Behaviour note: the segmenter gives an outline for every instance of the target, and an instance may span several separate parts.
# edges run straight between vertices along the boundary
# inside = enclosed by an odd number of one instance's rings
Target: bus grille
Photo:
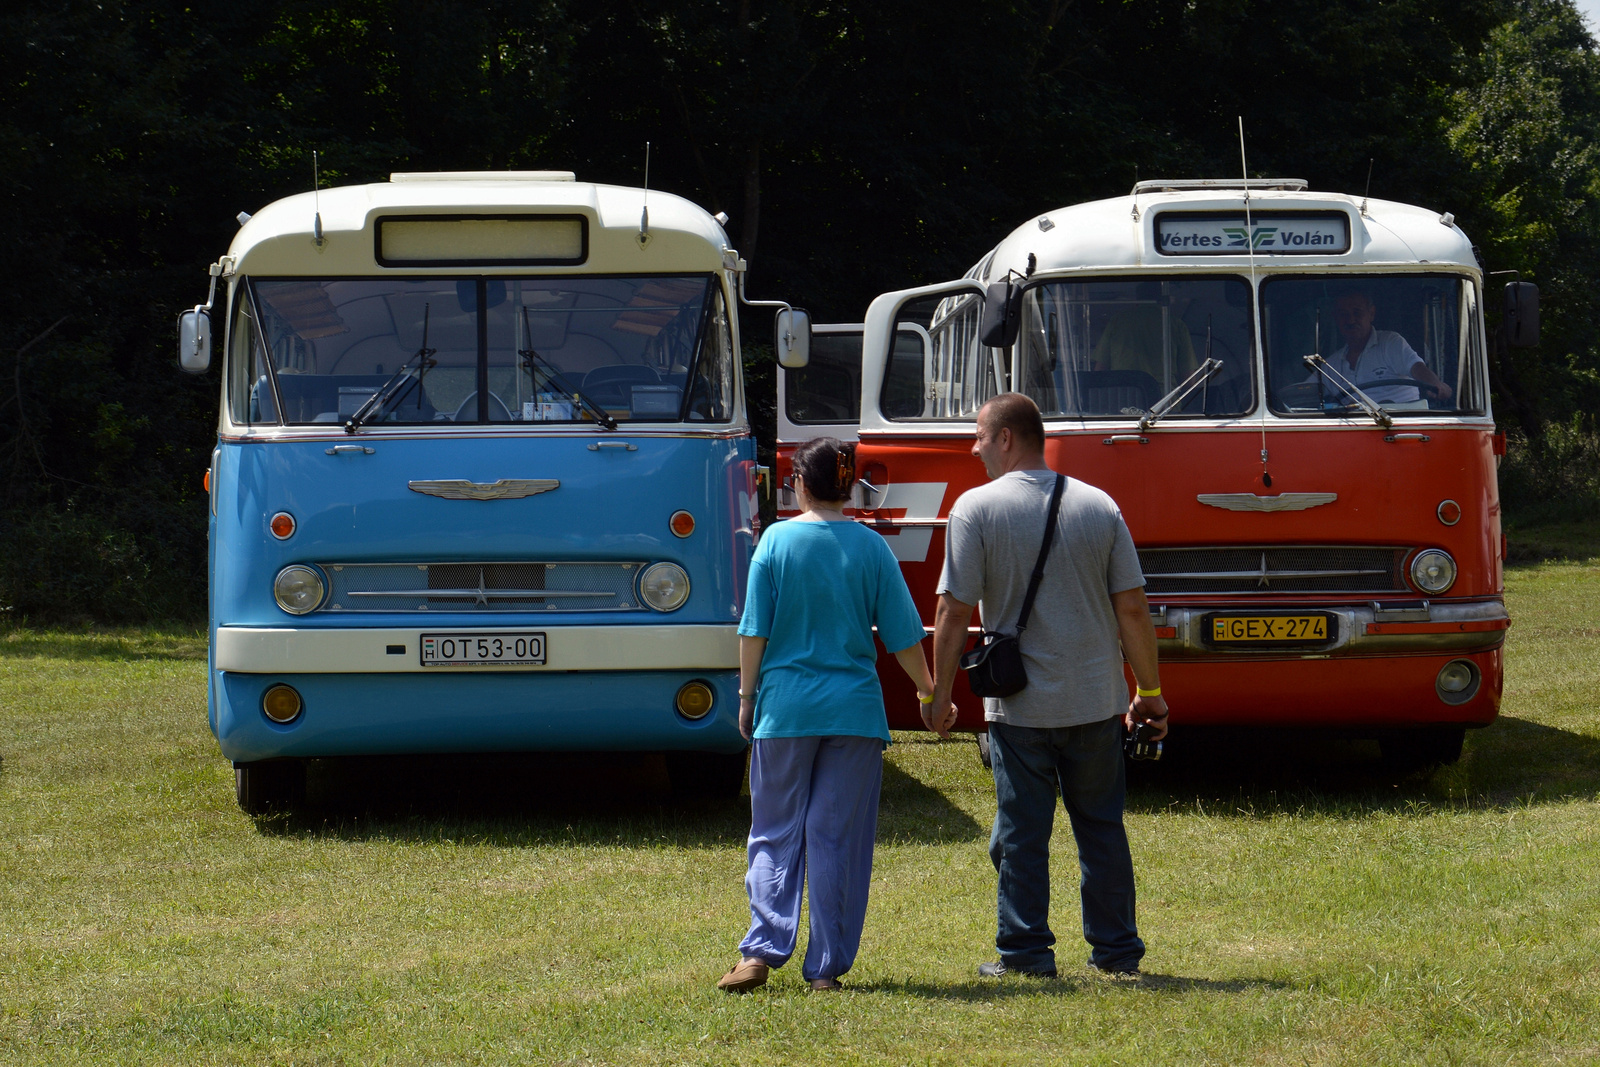
[[[1237,594],[1301,593],[1383,593],[1410,592],[1403,575],[1407,549],[1327,546],[1265,546],[1249,547],[1164,549],[1140,549],[1139,556],[1150,594],[1214,593]]]
[[[643,562],[572,562],[540,562],[321,564],[331,584],[322,611],[337,612],[581,612],[646,610],[635,594],[635,580]]]

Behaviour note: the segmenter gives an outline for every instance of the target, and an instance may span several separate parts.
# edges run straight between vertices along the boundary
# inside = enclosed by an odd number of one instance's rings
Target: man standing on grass
[[[1067,477],[1061,496],[1053,544],[1021,644],[1028,682],[1022,692],[984,701],[998,805],[989,851],[998,874],[998,961],[980,964],[980,975],[1054,977],[1057,972],[1049,919],[1049,848],[1058,788],[1067,810],[1079,853],[1083,928],[1093,969],[1116,976],[1136,976],[1145,949],[1136,927],[1134,874],[1123,820],[1125,773],[1122,740],[1124,729],[1149,722],[1154,740],[1167,734],[1167,708],[1160,691],[1155,638],[1133,542],[1114,501],[1099,489]],[[934,638],[935,692],[930,708],[947,708],[975,605],[981,605],[984,629],[1014,632],[1042,540],[1057,475],[1045,463],[1043,419],[1032,399],[1009,392],[991,399],[978,413],[974,451],[992,481],[961,495],[950,511]],[[1122,667],[1124,655],[1136,678],[1137,694],[1129,704]]]

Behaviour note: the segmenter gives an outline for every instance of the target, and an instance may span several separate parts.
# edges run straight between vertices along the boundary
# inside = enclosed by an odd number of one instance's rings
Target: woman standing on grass
[[[742,958],[717,984],[727,992],[744,992],[765,983],[770,969],[786,963],[796,948],[803,881],[810,885],[810,926],[802,976],[813,990],[836,990],[856,957],[868,900],[884,749],[890,739],[876,670],[873,627],[917,686],[920,700],[931,703],[932,679],[921,645],[925,633],[895,558],[882,537],[842,514],[855,481],[854,445],[819,437],[800,446],[794,455],[794,489],[803,514],[769,529],[754,554],[740,636],[740,729],[753,743],[750,770],[752,822],[746,883],[753,918],[740,947]],[[942,734],[954,721],[954,706],[936,724]]]

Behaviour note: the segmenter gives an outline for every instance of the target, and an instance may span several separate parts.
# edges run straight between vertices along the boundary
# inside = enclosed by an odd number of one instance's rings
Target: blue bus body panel
[[[216,514],[210,526],[212,659],[209,718],[225,755],[234,760],[363,753],[559,749],[691,749],[733,752],[744,744],[736,729],[737,671],[629,671],[625,662],[603,671],[498,671],[271,675],[222,671],[215,665],[216,633],[223,626],[303,630],[410,627],[420,631],[503,627],[737,625],[753,543],[755,447],[750,435],[657,436],[586,432],[564,435],[354,437],[221,441],[212,474]],[[273,578],[287,564],[522,562],[676,562],[690,575],[689,600],[678,610],[519,612],[473,610],[284,612],[273,599]],[[461,480],[486,485],[504,479],[556,479],[559,488],[518,499],[446,499],[412,490],[412,481]],[[261,692],[277,680],[296,686],[305,698],[306,712],[289,728],[272,724],[260,711]],[[718,698],[710,716],[692,724],[672,710],[676,689],[692,677],[711,682]],[[268,523],[280,510],[294,517],[296,530],[286,541],[272,536]],[[672,534],[668,519],[680,509],[695,517],[695,531],[685,539]]]

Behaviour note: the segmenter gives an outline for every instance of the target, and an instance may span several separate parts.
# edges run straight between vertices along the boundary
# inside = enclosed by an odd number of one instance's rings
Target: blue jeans
[[[764,959],[771,967],[781,967],[796,951],[803,882],[809,888],[810,910],[808,945],[802,968],[803,979],[835,978],[849,971],[856,959],[868,905],[883,762],[883,741],[874,737],[832,736],[761,739],[754,741],[750,767],[751,814],[746,883],[752,923],[739,948],[742,955]]]
[[[1055,969],[1054,935],[1049,926],[1049,850],[1058,788],[1067,811],[1078,848],[1084,937],[1091,947],[1090,964],[1107,971],[1136,969],[1146,950],[1136,928],[1134,871],[1124,826],[1125,770],[1121,742],[1122,717],[1074,727],[1041,729],[989,723],[992,764],[998,805],[989,851],[998,875],[998,930],[996,942],[1002,961],[1012,970],[1038,971]]]

